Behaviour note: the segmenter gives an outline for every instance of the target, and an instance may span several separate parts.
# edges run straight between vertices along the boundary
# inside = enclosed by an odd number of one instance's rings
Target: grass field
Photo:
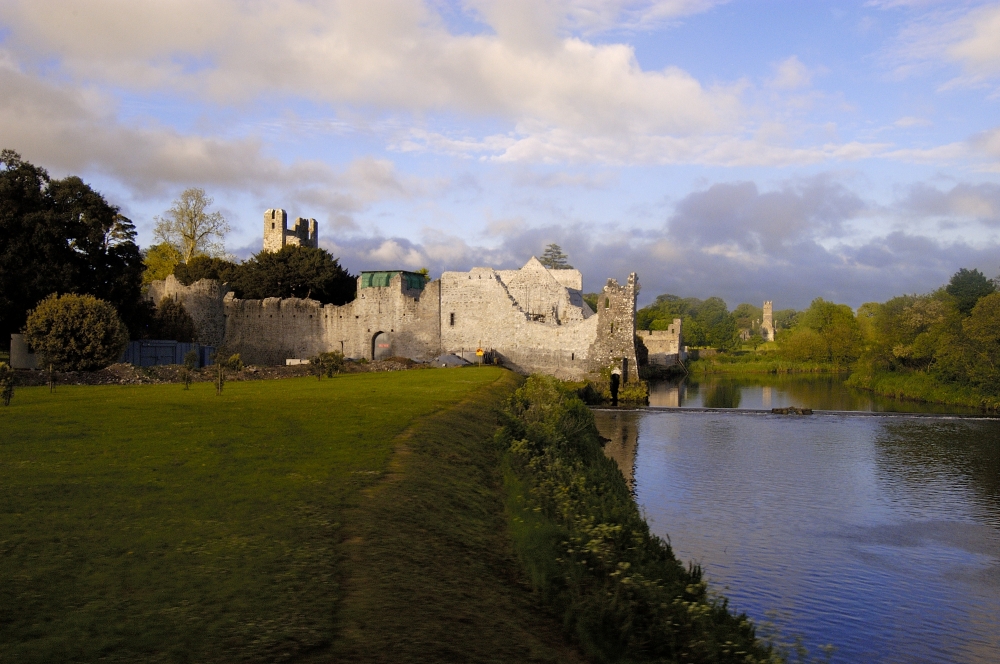
[[[544,620],[536,620],[527,591],[520,591],[502,531],[502,507],[493,489],[492,404],[511,389],[511,375],[493,368],[358,374],[333,378],[229,383],[221,397],[210,384],[180,385],[72,387],[18,389],[11,405],[0,413],[0,661],[328,661],[338,653],[357,654],[357,661],[419,661],[438,636],[480,633],[480,643],[464,656],[458,645],[442,661],[502,661],[478,654],[494,650],[504,631],[520,636],[521,659],[566,659]],[[410,638],[426,642],[409,657],[389,657],[388,650],[410,624],[415,626]],[[484,600],[521,611],[521,618],[462,616],[484,609]],[[450,599],[452,630],[429,603],[441,595]],[[484,578],[470,586],[461,582],[471,570]],[[406,611],[425,622],[405,622]],[[493,556],[472,563],[472,553]]]

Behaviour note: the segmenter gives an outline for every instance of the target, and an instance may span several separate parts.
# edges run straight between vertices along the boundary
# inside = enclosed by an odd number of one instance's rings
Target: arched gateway
[[[384,359],[391,356],[391,354],[389,334],[382,332],[377,332],[373,338],[372,343],[372,360],[379,360]]]

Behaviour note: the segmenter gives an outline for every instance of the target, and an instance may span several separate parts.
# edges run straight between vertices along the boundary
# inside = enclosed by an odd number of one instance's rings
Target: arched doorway
[[[391,352],[389,335],[383,332],[379,332],[373,337],[372,344],[372,356],[373,360],[380,360],[391,356]]]

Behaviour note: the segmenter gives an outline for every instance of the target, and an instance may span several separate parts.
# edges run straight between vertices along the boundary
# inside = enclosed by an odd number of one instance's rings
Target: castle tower
[[[264,215],[264,232],[263,251],[276,252],[287,246],[300,246],[318,248],[318,226],[315,219],[298,217],[292,230],[287,227],[287,215],[284,209],[268,209]]]
[[[761,336],[764,341],[773,341],[775,336],[775,330],[773,322],[773,306],[772,301],[765,301],[763,304],[763,318],[761,326]]]

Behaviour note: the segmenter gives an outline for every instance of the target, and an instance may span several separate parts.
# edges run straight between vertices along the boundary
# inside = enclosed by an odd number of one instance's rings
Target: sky
[[[350,270],[429,268],[432,275],[479,266],[516,268],[555,241],[583,273],[585,291],[638,272],[641,306],[663,293],[758,304],[769,298],[777,309],[806,307],[815,296],[855,306],[901,294],[930,292],[962,267],[1000,274],[1000,2],[764,0],[135,0],[0,0],[0,144],[59,177],[78,174],[135,222],[141,247],[152,245],[155,220],[186,187],[203,187],[233,227],[225,243],[230,254],[244,259],[261,249],[264,210],[274,208],[319,221],[321,243]]]

